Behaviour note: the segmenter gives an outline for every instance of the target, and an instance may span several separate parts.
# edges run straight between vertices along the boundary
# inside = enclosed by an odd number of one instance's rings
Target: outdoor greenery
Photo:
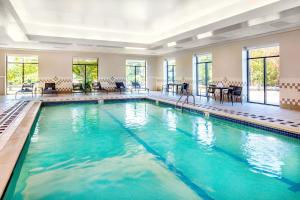
[[[252,86],[263,87],[264,75],[264,60],[265,58],[266,66],[266,78],[267,86],[274,87],[278,86],[279,83],[279,47],[270,47],[266,48],[254,49],[249,50],[249,58],[253,58],[249,60],[249,73],[250,85]],[[278,56],[278,57],[260,58],[262,57],[266,57],[268,56]]]
[[[142,86],[140,87],[145,87],[146,85],[146,61],[144,60],[126,60],[126,84],[131,86],[132,82],[137,82]]]
[[[175,82],[176,71],[175,67],[176,69],[176,61],[172,59],[171,60],[167,60],[167,77],[168,83],[172,83]]]
[[[207,87],[206,89],[207,85],[205,84],[210,84],[208,83],[212,82],[212,58],[211,54],[204,54],[206,55],[201,55],[197,56],[197,78],[198,94],[205,95],[206,95]],[[206,70],[207,72],[207,77],[206,74]]]
[[[73,61],[72,74],[73,72],[73,82],[76,83],[82,83],[83,87],[86,89],[90,89],[92,82],[97,81],[98,79],[98,60],[96,59],[90,59],[78,58],[74,58]]]
[[[36,56],[29,56],[25,57],[19,56],[8,56],[7,59],[7,93],[10,94],[20,89],[23,83],[36,83],[38,80],[38,57]]]

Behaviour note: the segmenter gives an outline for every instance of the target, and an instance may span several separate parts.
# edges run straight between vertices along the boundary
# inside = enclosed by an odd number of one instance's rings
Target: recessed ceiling
[[[286,10],[295,8],[300,5],[300,1],[294,0],[286,0],[282,1],[276,0],[193,0],[37,0],[0,0],[0,47],[2,42],[13,48],[25,48],[48,49],[60,45],[61,49],[91,51],[101,51],[105,50],[109,52],[149,54],[154,53],[164,53],[179,50],[175,47],[167,47],[167,43],[175,42],[184,48],[205,45],[217,40],[212,38],[197,40],[196,35],[210,31],[214,33],[215,37],[228,39],[226,35],[226,30],[237,31],[235,35],[237,40],[239,30],[251,29],[246,25],[248,20],[279,13]],[[281,24],[285,28],[292,28],[300,25],[300,19],[293,23],[281,22],[282,19],[279,19],[265,30],[253,31],[248,36],[274,31],[281,30]],[[137,47],[136,49],[132,48],[125,49],[124,47]],[[3,35],[3,31],[10,39]],[[146,49],[141,51],[137,49]],[[291,16],[283,16],[287,18]]]

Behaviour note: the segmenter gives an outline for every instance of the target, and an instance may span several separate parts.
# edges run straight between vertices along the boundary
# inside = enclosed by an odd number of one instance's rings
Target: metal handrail
[[[186,96],[186,99],[182,102],[181,106],[181,110],[183,111],[183,107],[185,103],[189,103],[189,97],[192,96],[193,98],[193,105],[195,105],[195,96],[193,94],[185,93],[187,94],[182,94],[179,99],[178,99],[176,103],[175,108],[177,108],[179,103],[183,96]]]

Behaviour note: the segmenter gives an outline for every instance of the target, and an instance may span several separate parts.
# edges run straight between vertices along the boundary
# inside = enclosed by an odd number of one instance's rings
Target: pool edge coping
[[[32,126],[33,126],[40,109],[42,102],[34,101],[24,116],[16,127],[4,146],[0,151],[0,169],[1,173],[0,182],[0,200],[5,193],[5,191],[10,180],[11,176],[20,156],[27,139],[31,131]]]

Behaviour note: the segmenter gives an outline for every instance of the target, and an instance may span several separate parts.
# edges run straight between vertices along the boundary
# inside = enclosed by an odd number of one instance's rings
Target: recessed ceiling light
[[[132,50],[146,50],[146,48],[140,47],[124,47],[125,49]]]
[[[171,42],[166,45],[169,47],[177,46],[175,45],[178,43],[175,42]]]
[[[214,34],[210,31],[211,32],[207,32],[199,34],[195,37],[197,37],[197,39],[201,39],[205,38],[210,37]]]
[[[267,16],[259,18],[252,19],[248,21],[248,26],[253,26],[269,22],[273,21],[278,20],[280,19],[280,15],[278,14],[275,15]]]

